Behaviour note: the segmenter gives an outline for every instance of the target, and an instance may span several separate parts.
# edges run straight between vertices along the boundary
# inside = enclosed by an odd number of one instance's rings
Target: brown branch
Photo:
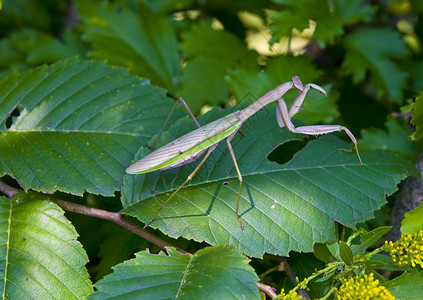
[[[0,182],[0,192],[4,193],[9,199],[11,198],[19,192],[21,191],[21,190],[8,185],[5,183],[1,181]]]
[[[176,247],[152,234],[138,226],[126,220],[124,216],[120,214],[78,204],[57,199],[51,199],[63,209],[69,211],[85,215],[99,218],[111,221],[125,228],[158,246],[166,250],[167,247],[174,247],[179,253],[193,255],[185,251]],[[0,182],[0,192],[4,193],[9,199],[21,191],[21,190],[8,185],[1,181]],[[259,282],[256,283],[259,290],[263,292],[271,298],[278,298],[274,288]]]
[[[275,292],[276,289],[268,285],[262,284],[264,283],[257,282],[256,284],[259,290],[263,292],[267,295],[273,299],[278,297],[278,296]]]
[[[178,248],[167,242],[159,238],[138,226],[126,220],[124,216],[118,213],[111,212],[104,210],[96,208],[89,207],[82,205],[57,199],[50,199],[56,203],[65,210],[85,215],[99,218],[111,221],[125,228],[147,240],[163,249],[166,249],[166,247],[173,247],[179,252],[183,254],[190,254],[183,250]]]
[[[281,257],[281,260],[284,266],[284,270],[286,274],[287,274],[291,281],[296,287],[298,284],[296,280],[296,276],[292,269],[288,263],[285,257]],[[297,291],[302,297],[302,298],[310,300],[310,298],[306,292],[306,291],[300,288],[298,288]]]
[[[173,247],[179,252],[183,254],[190,254],[183,250],[178,248],[167,242],[159,238],[145,230],[134,224],[126,220],[124,216],[120,214],[100,209],[89,207],[82,205],[57,199],[50,198],[52,201],[59,205],[62,209],[73,212],[85,215],[99,218],[111,221],[125,228],[147,240],[165,250],[166,250],[166,247]],[[11,198],[19,192],[22,191],[21,190],[8,185],[0,180],[0,192],[4,193],[8,198]]]

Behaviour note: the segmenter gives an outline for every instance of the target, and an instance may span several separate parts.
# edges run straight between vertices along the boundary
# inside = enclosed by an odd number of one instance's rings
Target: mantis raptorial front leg
[[[291,117],[297,113],[303,102],[306,94],[310,87],[320,90],[326,97],[326,93],[319,87],[315,85],[308,84],[300,94],[295,100],[291,106],[289,111],[289,113],[285,102],[282,98],[277,101],[277,120],[280,127],[287,127],[288,130],[295,133],[299,133],[309,135],[320,135],[338,131],[345,131],[350,138],[354,144],[357,155],[361,165],[362,163],[361,158],[358,151],[357,142],[354,136],[349,129],[343,126],[339,125],[319,125],[295,127],[291,121]]]
[[[227,138],[227,146],[235,166],[239,181],[239,186],[235,211],[236,215],[242,229],[243,224],[239,216],[239,204],[241,193],[243,179],[230,142],[233,137],[245,121],[268,103],[277,102],[277,119],[278,123],[281,127],[285,127],[292,132],[310,135],[317,135],[344,130],[354,143],[358,158],[361,164],[361,159],[358,152],[356,139],[348,129],[340,125],[326,125],[304,126],[296,128],[290,119],[298,112],[304,101],[306,95],[311,87],[323,93],[326,97],[326,93],[320,86],[310,83],[303,87],[299,76],[294,76],[291,81],[282,84],[267,93],[244,109],[232,113],[208,124],[201,127],[188,107],[181,97],[179,100],[185,106],[198,128],[156,150],[130,166],[126,170],[127,173],[134,174],[138,174],[178,167],[189,163],[195,160],[207,150],[207,152],[199,164],[187,178],[171,195],[159,208],[151,219],[146,225],[147,226],[152,222],[160,210],[191,180],[213,151],[221,140]],[[294,87],[299,93],[288,111],[286,104],[282,97],[286,92]],[[169,115],[156,140],[157,141],[170,117]]]

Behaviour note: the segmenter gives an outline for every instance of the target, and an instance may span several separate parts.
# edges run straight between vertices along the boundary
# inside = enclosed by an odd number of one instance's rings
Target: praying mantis
[[[299,111],[310,88],[316,89],[327,97],[325,90],[316,84],[310,83],[304,86],[301,81],[299,76],[294,76],[291,81],[282,84],[267,93],[244,109],[236,111],[206,125],[200,126],[192,113],[182,98],[178,99],[186,108],[198,128],[161,147],[144,157],[127,168],[126,172],[130,174],[142,174],[160,170],[164,170],[179,167],[191,163],[201,156],[205,151],[206,153],[200,162],[192,172],[186,179],[168,198],[157,210],[153,216],[144,228],[150,225],[154,220],[160,210],[191,180],[205,162],[221,140],[226,139],[227,146],[235,167],[239,181],[239,185],[235,211],[237,219],[242,229],[244,228],[243,223],[240,218],[238,210],[242,187],[243,178],[231,145],[231,140],[245,121],[262,108],[268,104],[276,101],[276,110],[277,122],[280,127],[286,127],[290,132],[308,135],[318,135],[325,134],[337,131],[345,131],[354,144],[357,156],[361,164],[362,163],[357,146],[357,142],[353,134],[346,127],[339,125],[319,125],[295,127],[290,119]],[[286,103],[283,99],[283,95],[293,87],[299,93],[288,110]],[[164,125],[165,126],[169,118],[169,116]],[[160,137],[160,132],[156,140]]]

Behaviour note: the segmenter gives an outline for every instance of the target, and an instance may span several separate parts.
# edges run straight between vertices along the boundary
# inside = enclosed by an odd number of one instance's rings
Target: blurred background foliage
[[[98,1],[4,0],[0,17],[0,80],[13,72],[22,72],[40,65],[75,56],[104,61],[111,65],[127,67],[132,73],[150,80],[152,84],[165,88],[174,98],[183,96],[194,111],[202,113],[215,106],[225,107],[244,102],[249,103],[280,83],[290,80],[293,75],[300,75],[304,82],[314,82],[332,90],[327,101],[307,104],[299,116],[305,124],[319,122],[341,124],[351,129],[359,140],[360,150],[381,149],[397,154],[415,164],[421,150],[422,127],[423,63],[422,41],[423,33],[423,2],[419,0],[383,0],[377,1],[355,0],[266,0],[262,1],[242,0],[227,1],[159,0]],[[113,225],[81,216],[71,216],[91,261],[90,270],[94,278],[99,279],[111,270],[107,267],[127,259],[134,251],[150,246]],[[263,273],[264,281],[278,288],[291,286],[286,276],[272,276],[270,269],[279,261],[278,257],[267,255],[264,259],[251,262],[258,274]],[[290,262],[300,279],[323,264],[310,254],[293,254]],[[372,228],[390,223],[389,211],[395,201],[395,195],[386,207],[378,212],[375,219],[363,226]],[[114,257],[104,255],[117,244],[126,246]],[[117,210],[116,202],[102,199],[102,205],[111,210]],[[179,241],[178,247],[197,249],[202,245],[188,245],[188,241]],[[100,236],[92,236],[91,226],[102,227]],[[84,201],[93,205],[100,200],[89,195]],[[107,263],[98,267],[97,262],[107,257]],[[311,291],[310,296],[319,294],[318,288]]]

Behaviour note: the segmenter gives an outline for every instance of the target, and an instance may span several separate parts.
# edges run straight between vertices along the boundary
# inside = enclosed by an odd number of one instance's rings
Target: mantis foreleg
[[[355,145],[355,149],[360,162],[362,164],[361,158],[359,154],[357,146],[357,142],[354,136],[346,127],[339,125],[321,125],[307,126],[295,127],[291,121],[290,115],[287,108],[286,103],[282,100],[283,101],[278,100],[277,103],[278,110],[281,114],[281,120],[288,130],[294,133],[299,133],[309,135],[319,135],[337,131],[345,131]]]

